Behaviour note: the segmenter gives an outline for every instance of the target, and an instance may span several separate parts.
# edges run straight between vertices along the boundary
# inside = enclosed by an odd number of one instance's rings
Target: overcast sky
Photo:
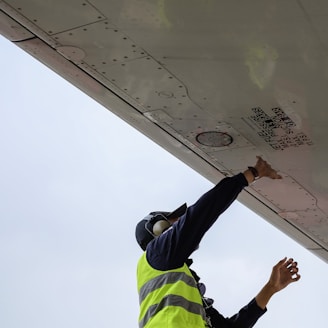
[[[34,328],[137,327],[138,305],[135,277],[135,267],[141,251],[135,241],[134,230],[136,222],[153,210],[172,210],[184,202],[191,204],[213,185],[149,140],[15,46],[0,37],[1,60],[0,155],[0,328]],[[226,316],[231,316],[254,297],[267,280],[275,263],[286,255],[298,260],[302,279],[275,296],[268,306],[268,311],[257,324],[257,328],[296,327],[323,327],[327,325],[326,313],[328,288],[328,265],[307,251],[236,201],[204,238],[200,248],[193,256],[195,269],[207,286],[207,296],[215,299],[215,306]]]

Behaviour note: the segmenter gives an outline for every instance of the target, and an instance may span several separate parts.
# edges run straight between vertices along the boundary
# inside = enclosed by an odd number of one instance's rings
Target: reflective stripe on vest
[[[190,271],[187,265],[173,270],[163,271],[153,269],[148,263],[146,256],[145,252],[138,264],[138,286],[140,307],[139,328],[148,327],[171,327],[174,321],[175,326],[186,327],[184,326],[201,328],[205,327],[205,313],[200,294],[198,290],[196,282],[192,276]]]
[[[142,302],[150,292],[159,288],[166,284],[172,284],[181,281],[185,282],[188,285],[192,287],[196,287],[194,278],[187,275],[186,273],[182,272],[167,272],[167,273],[160,275],[145,283],[141,288],[139,292],[139,304],[143,303]]]

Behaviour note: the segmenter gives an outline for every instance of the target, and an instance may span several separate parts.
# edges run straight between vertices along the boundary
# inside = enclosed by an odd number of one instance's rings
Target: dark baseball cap
[[[173,211],[169,212],[158,211],[152,212],[148,215],[136,225],[135,235],[138,243],[143,250],[145,250],[149,242],[153,240],[157,236],[152,232],[154,224],[160,220],[166,220],[178,218],[182,216],[186,212],[187,208],[186,202],[185,203]]]

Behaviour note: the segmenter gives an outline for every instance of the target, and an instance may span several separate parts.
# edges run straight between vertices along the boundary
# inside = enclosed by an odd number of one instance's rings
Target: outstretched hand
[[[272,179],[279,179],[283,178],[277,172],[277,171],[272,168],[271,165],[264,160],[259,156],[257,156],[257,161],[255,165],[256,166],[254,166],[258,173],[260,178],[263,177],[268,177]]]
[[[271,178],[272,179],[282,179],[281,175],[278,174],[276,170],[272,168],[270,164],[264,160],[259,156],[257,156],[257,161],[254,167],[256,169],[258,176],[258,178],[267,177]],[[257,175],[250,169],[252,168],[247,168],[249,169],[244,172],[244,175],[249,185],[253,182]]]
[[[290,259],[285,258],[281,260],[273,267],[271,275],[268,284],[270,285],[274,292],[277,292],[283,289],[289,285],[290,283],[298,281],[301,277],[298,273],[299,270],[297,266],[297,262],[290,258]]]
[[[258,306],[263,309],[265,309],[271,297],[276,293],[288,286],[290,283],[298,281],[302,277],[298,274],[298,270],[297,263],[292,259],[285,258],[280,261],[273,267],[271,275],[268,282],[262,289],[255,298]]]

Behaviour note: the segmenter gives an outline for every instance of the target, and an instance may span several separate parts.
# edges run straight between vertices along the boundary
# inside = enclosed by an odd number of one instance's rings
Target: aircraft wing
[[[38,0],[0,0],[0,33],[46,65],[200,173],[215,183],[221,178],[242,171],[246,165],[254,163],[256,155],[261,155],[283,174],[283,180],[277,181],[262,179],[248,187],[239,200],[288,235],[321,258],[328,262],[328,178],[327,165],[328,117],[325,103],[328,97],[328,3],[323,1],[298,0],[292,1],[271,1],[255,0],[246,2],[226,0],[119,0],[69,0],[44,1]]]

